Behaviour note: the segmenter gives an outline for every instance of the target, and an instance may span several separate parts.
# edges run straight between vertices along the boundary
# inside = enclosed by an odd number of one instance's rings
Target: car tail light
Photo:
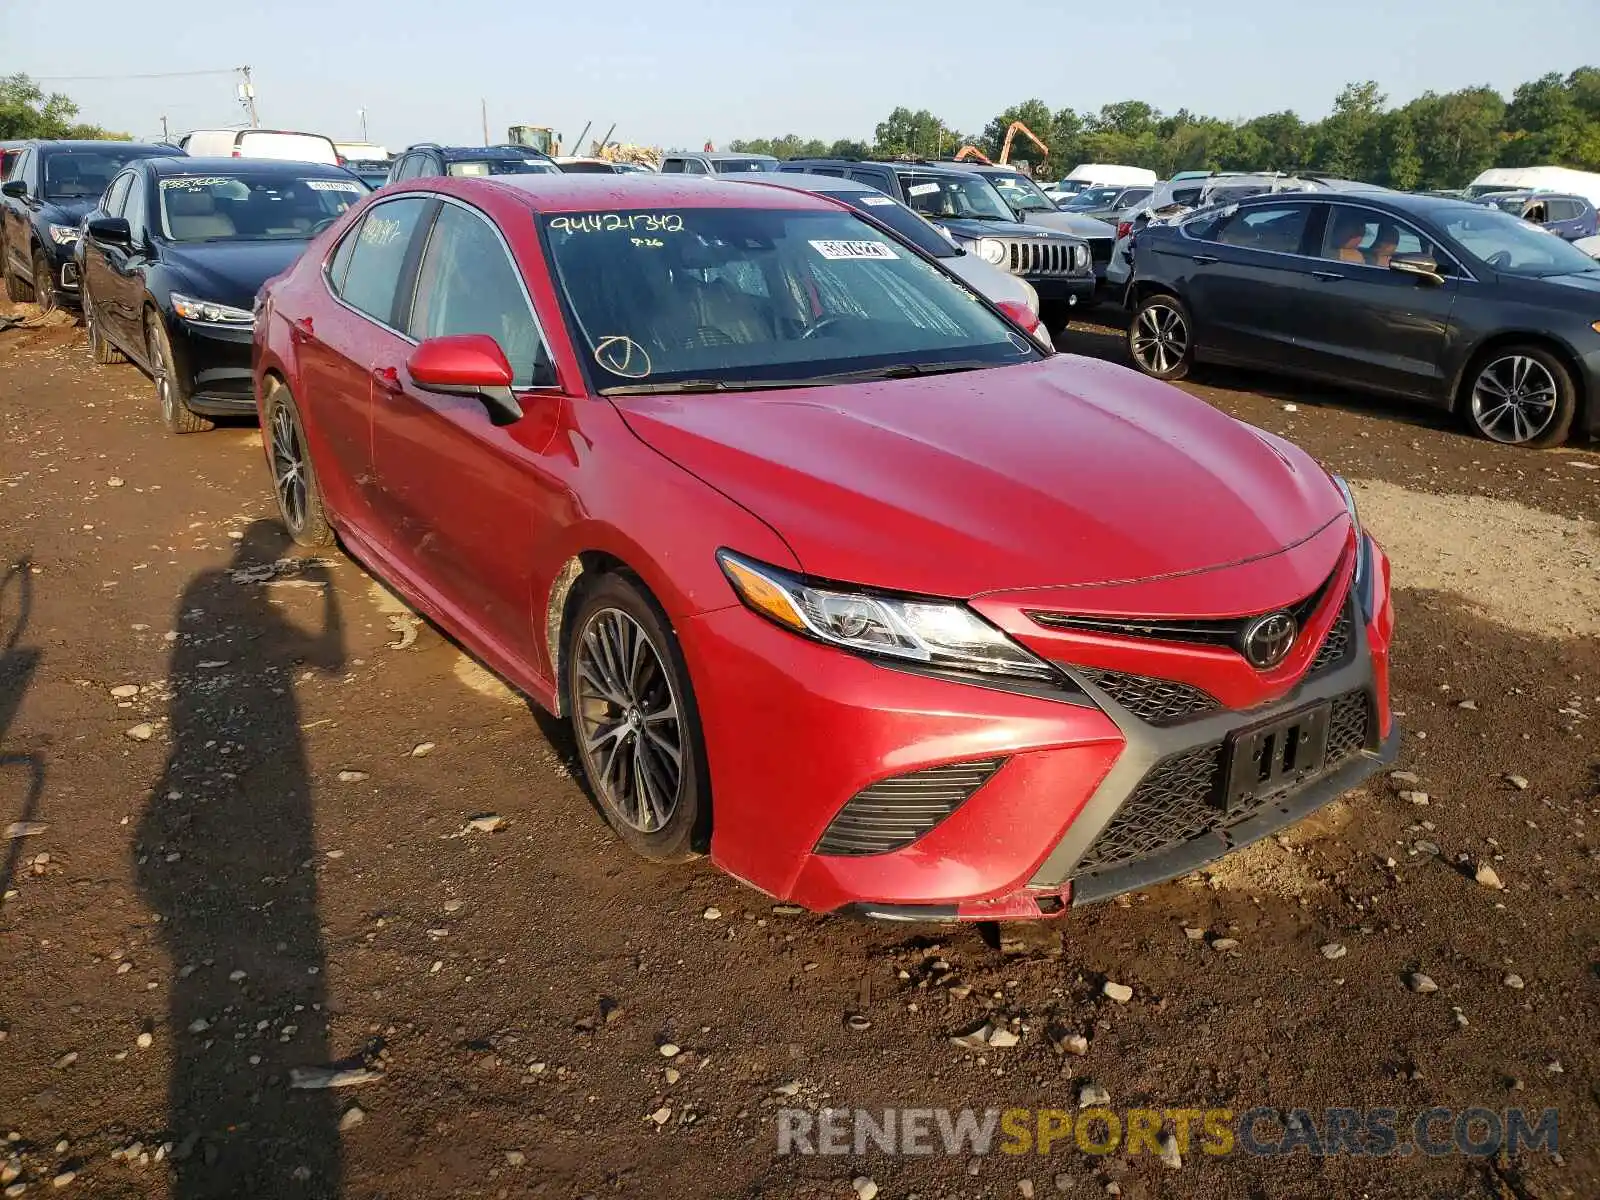
[[[1040,317],[1025,304],[1018,301],[1007,300],[999,302],[997,306],[1003,313],[1023,328],[1026,333],[1033,335],[1040,325]]]
[[[239,147],[235,146],[232,150],[232,157],[242,157],[241,151]]]
[[[1130,235],[1132,231],[1132,222],[1131,221],[1120,221],[1116,228],[1116,238],[1119,240]]]

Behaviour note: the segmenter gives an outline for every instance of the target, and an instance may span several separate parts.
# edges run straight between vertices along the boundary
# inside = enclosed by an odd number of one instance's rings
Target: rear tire
[[[313,548],[326,547],[334,542],[334,533],[328,519],[297,406],[286,385],[269,383],[262,407],[262,431],[266,440],[274,493],[281,519],[293,540],[301,546]]]
[[[1183,379],[1192,365],[1194,349],[1190,316],[1183,302],[1171,293],[1152,293],[1140,301],[1134,310],[1128,328],[1128,349],[1136,368],[1151,377],[1167,381]]]
[[[1469,427],[1480,436],[1500,443],[1537,449],[1550,447],[1567,441],[1577,410],[1577,388],[1569,368],[1551,352],[1534,344],[1515,344],[1496,348],[1478,360],[1466,377],[1460,408]]]
[[[178,366],[170,340],[161,317],[153,310],[147,310],[145,320],[147,360],[156,391],[162,419],[170,433],[183,434],[207,431],[214,427],[213,422],[189,409],[188,402],[191,392],[186,376]]]
[[[86,286],[82,286],[80,293],[85,325],[91,353],[95,362],[100,365],[113,365],[126,361],[126,356],[105,337],[100,319],[94,308],[92,298]]]
[[[43,313],[51,312],[60,307],[60,296],[54,284],[53,273],[48,259],[42,249],[35,249],[33,256],[33,285],[34,301]]]
[[[666,616],[639,583],[623,574],[606,574],[586,590],[572,619],[562,666],[572,729],[592,796],[620,839],[643,858],[662,863],[684,862],[696,856],[706,844],[710,826],[710,806],[703,738],[686,662]]]

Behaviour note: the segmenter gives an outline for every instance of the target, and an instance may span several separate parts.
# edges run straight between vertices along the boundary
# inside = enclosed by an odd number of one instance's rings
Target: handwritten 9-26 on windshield
[[[561,216],[550,219],[549,227],[552,231],[570,233],[615,232],[665,233],[681,233],[684,228],[682,216],[676,213],[623,213],[611,212]]]

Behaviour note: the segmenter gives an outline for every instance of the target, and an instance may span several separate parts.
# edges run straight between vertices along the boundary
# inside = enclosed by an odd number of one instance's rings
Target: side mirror
[[[506,425],[522,419],[523,413],[512,391],[513,371],[503,351],[494,338],[482,333],[436,337],[423,341],[413,350],[407,361],[407,369],[413,382],[421,389],[442,394],[474,396],[483,402],[493,425]]]
[[[86,223],[89,237],[102,244],[123,247],[131,246],[131,229],[128,221],[123,218],[95,218]]]
[[[1391,271],[1416,276],[1420,282],[1438,285],[1444,282],[1438,263],[1432,258],[1419,254],[1397,254],[1392,256],[1388,264]]]
[[[0,185],[0,193],[7,197],[24,200],[27,196],[27,187],[25,182],[21,180],[12,180]]]

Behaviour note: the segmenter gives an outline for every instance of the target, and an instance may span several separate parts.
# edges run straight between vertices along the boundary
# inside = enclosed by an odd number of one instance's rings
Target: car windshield
[[[558,173],[559,169],[555,164],[542,159],[526,158],[492,158],[490,159],[452,161],[445,165],[447,174],[454,177],[481,177],[485,176],[538,173]]]
[[[1056,206],[1031,179],[1023,175],[1011,173],[995,173],[986,177],[1013,209],[1025,212],[1030,211],[1056,212]]]
[[[899,178],[909,207],[919,214],[932,220],[957,219],[1015,222],[1015,214],[1007,207],[993,187],[981,176],[954,172],[938,174],[928,174],[910,170],[901,172]]]
[[[1057,183],[1055,190],[1060,192],[1069,197],[1075,197],[1092,186],[1088,181],[1064,179]]]
[[[578,343],[602,392],[701,391],[791,386],[953,371],[1036,360],[1036,349],[967,290],[853,213],[767,209],[705,208],[545,214],[541,223]]]
[[[150,156],[153,152],[148,150],[130,149],[60,150],[46,153],[43,158],[43,200],[93,199],[102,195],[113,177],[130,161]]]
[[[776,163],[768,160],[756,159],[724,159],[711,161],[712,169],[718,174],[746,173],[771,171],[776,169]]]
[[[351,177],[328,177],[296,171],[290,168],[279,172],[170,176],[159,180],[161,233],[175,242],[305,240],[326,227],[368,192],[364,184]]]
[[[1527,198],[1521,194],[1514,195],[1485,197],[1486,202],[1503,211],[1521,217]]]
[[[941,258],[956,257],[959,252],[954,244],[927,220],[892,198],[872,191],[828,192],[819,190],[819,194],[826,195],[862,212],[888,227],[896,234],[932,257]]]
[[[1102,207],[1115,201],[1124,189],[1116,187],[1091,188],[1081,192],[1071,200],[1067,207],[1074,210],[1086,210]]]
[[[1481,207],[1465,207],[1459,210],[1452,206],[1448,212],[1440,212],[1436,218],[1438,224],[1474,258],[1496,271],[1514,275],[1537,277],[1596,271],[1599,267],[1594,260],[1561,238],[1523,220],[1496,209]]]

